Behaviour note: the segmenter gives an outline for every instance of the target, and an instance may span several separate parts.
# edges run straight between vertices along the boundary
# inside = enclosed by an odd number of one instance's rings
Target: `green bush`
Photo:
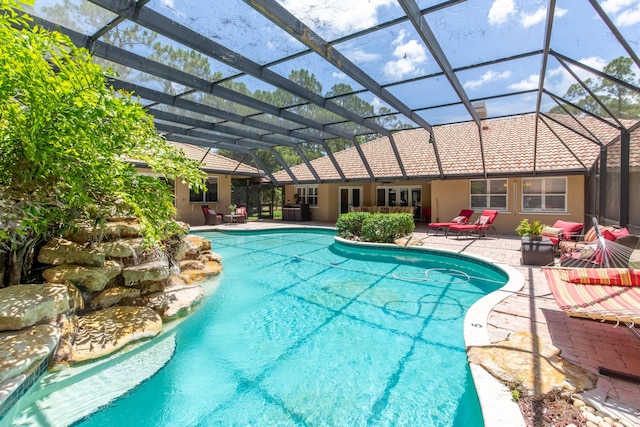
[[[408,213],[396,213],[388,214],[374,213],[364,220],[362,227],[362,231],[361,236],[363,240],[373,242],[386,243],[393,242],[394,239],[408,235],[414,230],[415,226],[413,216]]]
[[[366,218],[372,215],[367,212],[351,212],[349,213],[341,214],[336,223],[336,227],[338,231],[338,235],[343,238],[348,239],[361,236],[362,225]]]

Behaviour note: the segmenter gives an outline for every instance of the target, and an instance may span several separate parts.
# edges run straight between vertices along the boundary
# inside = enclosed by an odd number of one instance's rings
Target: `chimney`
[[[487,111],[486,107],[485,102],[477,102],[472,104],[473,107],[478,115],[480,119],[486,119],[487,117]]]

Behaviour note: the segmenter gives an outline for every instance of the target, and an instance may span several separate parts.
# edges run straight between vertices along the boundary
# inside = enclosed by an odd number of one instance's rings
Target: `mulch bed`
[[[541,401],[537,401],[529,397],[521,397],[518,402],[527,427],[564,427],[573,423],[576,427],[586,426],[586,421],[579,410],[573,406],[572,402],[561,398],[551,399],[545,399]]]

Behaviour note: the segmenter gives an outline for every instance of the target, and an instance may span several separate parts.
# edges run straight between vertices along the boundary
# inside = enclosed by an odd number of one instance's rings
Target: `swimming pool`
[[[334,243],[333,232],[307,231],[196,233],[212,240],[213,250],[223,256],[224,267],[217,292],[175,329],[175,353],[161,370],[121,398],[76,425],[81,426],[402,426],[482,426],[482,416],[467,363],[462,329],[465,312],[475,301],[505,284],[506,276],[500,270],[456,255],[442,256],[410,249],[374,249]]]

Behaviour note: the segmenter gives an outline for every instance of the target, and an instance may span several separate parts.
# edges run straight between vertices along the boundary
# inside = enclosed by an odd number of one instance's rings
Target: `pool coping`
[[[464,321],[463,332],[466,349],[472,346],[485,346],[491,344],[487,325],[490,312],[501,301],[519,291],[524,287],[525,281],[524,276],[513,267],[489,258],[470,254],[462,254],[456,251],[443,249],[425,248],[421,246],[411,246],[404,248],[421,252],[438,252],[475,260],[487,263],[503,271],[507,276],[507,283],[499,289],[488,294],[481,298],[468,309]],[[470,369],[482,411],[485,427],[525,427],[525,420],[517,403],[513,400],[511,392],[508,387],[480,366],[473,363],[468,363]],[[384,243],[357,242],[335,236],[335,240],[346,245],[394,249],[403,247],[396,244]]]

